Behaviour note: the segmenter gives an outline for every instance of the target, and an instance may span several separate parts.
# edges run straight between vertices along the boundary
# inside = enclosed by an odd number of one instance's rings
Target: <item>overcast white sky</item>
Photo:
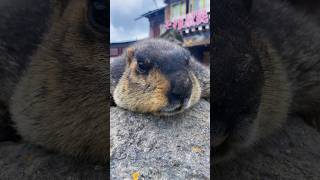
[[[135,21],[136,18],[143,14],[147,12],[164,6],[163,0],[155,0],[156,4],[154,3],[154,0],[111,0],[110,3],[110,42],[120,42],[140,39],[148,37],[149,29],[149,23],[147,18],[143,18]],[[157,3],[158,7],[156,5]]]

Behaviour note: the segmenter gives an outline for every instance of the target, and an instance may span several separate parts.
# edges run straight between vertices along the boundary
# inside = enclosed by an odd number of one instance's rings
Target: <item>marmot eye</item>
[[[88,3],[88,19],[91,26],[96,30],[101,33],[106,33],[107,31],[107,15],[108,15],[106,3],[104,0],[89,0]]]
[[[141,61],[139,62],[138,60],[137,67],[137,72],[141,74],[145,74],[146,73],[150,70],[152,66],[151,63]]]

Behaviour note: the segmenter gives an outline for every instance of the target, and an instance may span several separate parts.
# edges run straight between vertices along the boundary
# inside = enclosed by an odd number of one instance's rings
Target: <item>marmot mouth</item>
[[[170,104],[170,105],[163,108],[160,111],[159,110],[157,114],[167,116],[173,115],[178,113],[182,111],[183,107],[183,104],[179,103],[174,103],[176,104]]]

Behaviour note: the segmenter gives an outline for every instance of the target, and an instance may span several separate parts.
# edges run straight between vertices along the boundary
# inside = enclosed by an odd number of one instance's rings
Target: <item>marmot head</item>
[[[24,139],[43,146],[49,149],[59,151],[83,160],[89,160],[105,164],[109,148],[107,144],[109,124],[107,120],[109,116],[107,90],[109,82],[108,67],[108,32],[107,21],[109,8],[104,0],[51,0],[52,11],[53,11],[48,22],[48,32],[44,35],[43,39],[32,57],[32,61],[16,90],[12,102],[12,113],[16,123],[17,129]],[[24,101],[27,96],[35,106],[31,108],[30,101]],[[59,132],[59,134],[53,132]]]
[[[117,105],[126,109],[133,111],[145,113],[150,113],[158,115],[171,115],[179,113],[193,105],[199,100],[201,91],[198,80],[190,68],[190,61],[194,61],[189,52],[185,49],[178,45],[168,41],[160,39],[150,39],[139,42],[128,48],[126,53],[123,56],[126,62],[126,67],[122,76],[117,85],[113,94],[113,97]]]

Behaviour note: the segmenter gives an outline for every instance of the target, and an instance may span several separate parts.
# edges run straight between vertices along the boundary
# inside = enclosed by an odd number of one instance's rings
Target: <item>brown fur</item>
[[[150,112],[155,112],[162,108],[166,106],[167,102],[167,99],[165,95],[168,91],[169,83],[168,81],[159,71],[155,70],[151,71],[149,76],[145,77],[138,77],[134,70],[135,70],[136,62],[135,62],[130,65],[131,73],[129,73],[129,70],[125,71],[123,78],[120,81],[115,91],[122,92],[121,98],[120,96],[119,99],[115,99],[115,101],[119,106],[124,107],[128,106],[132,111],[145,112],[143,113]],[[136,91],[136,89],[139,89],[139,86],[147,87],[154,90],[151,92],[146,92]],[[132,104],[129,107],[128,104]]]
[[[37,44],[41,41],[42,35],[47,29],[47,26],[50,24],[48,19],[51,12],[49,0],[30,0],[27,2],[24,0],[5,0],[0,2],[0,82],[0,132],[1,140],[11,140],[15,139],[14,130],[11,126],[13,121],[10,121],[9,103],[10,99],[14,92],[14,88],[18,82],[22,72],[26,67],[30,61],[30,56],[37,47]],[[37,3],[37,6],[32,5]]]
[[[68,1],[52,1],[53,14],[51,15],[48,32],[44,37],[37,50],[31,58],[31,62],[23,75],[14,92],[10,105],[11,117],[19,134],[27,141],[40,145],[48,149],[60,152],[83,159],[87,159],[98,162],[105,163],[108,157],[107,151],[109,150],[108,141],[109,124],[107,120],[109,117],[109,108],[107,92],[109,79],[108,71],[108,49],[106,45],[108,41],[107,34],[101,34],[95,31],[89,26],[86,14],[87,0],[70,0]]]

